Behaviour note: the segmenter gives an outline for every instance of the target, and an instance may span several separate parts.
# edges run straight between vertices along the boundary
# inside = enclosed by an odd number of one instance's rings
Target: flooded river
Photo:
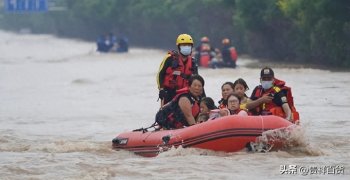
[[[173,149],[154,158],[144,158],[125,151],[115,151],[111,149],[111,141],[118,133],[152,125],[154,116],[159,107],[158,92],[156,85],[156,73],[165,53],[159,50],[147,49],[131,49],[129,54],[103,54],[95,53],[95,44],[73,40],[61,39],[46,35],[19,35],[0,31],[0,179],[214,179],[350,179],[350,73],[304,68],[293,69],[285,68],[274,68],[275,76],[286,81],[292,88],[296,107],[300,113],[302,128],[294,138],[302,145],[283,151],[264,153],[249,153],[245,152],[229,153],[214,152],[195,149]],[[241,77],[245,79],[250,87],[249,94],[259,82],[260,68],[249,68],[245,65],[255,60],[240,58],[237,69],[199,69],[200,74],[205,78],[207,95],[218,101],[221,95],[220,88],[222,83],[235,80]]]

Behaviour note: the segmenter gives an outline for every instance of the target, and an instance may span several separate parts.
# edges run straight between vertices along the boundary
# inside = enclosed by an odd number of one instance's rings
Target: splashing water
[[[311,145],[309,141],[305,135],[305,130],[302,126],[296,125],[292,125],[288,127],[276,129],[263,132],[262,136],[258,137],[255,143],[251,143],[251,150],[255,152],[261,152],[276,151],[283,150],[295,155],[304,155],[319,156],[324,154],[320,149]]]

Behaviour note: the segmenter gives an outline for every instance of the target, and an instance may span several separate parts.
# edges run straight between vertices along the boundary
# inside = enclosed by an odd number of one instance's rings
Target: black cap
[[[268,67],[266,67],[262,69],[261,72],[261,78],[265,77],[269,78],[273,78],[274,77],[274,73],[272,69]]]

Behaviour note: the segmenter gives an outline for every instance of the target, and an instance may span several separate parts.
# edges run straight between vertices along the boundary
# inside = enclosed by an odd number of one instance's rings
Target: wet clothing
[[[162,128],[167,129],[175,129],[182,128],[189,125],[179,105],[179,100],[181,97],[185,97],[189,99],[192,105],[192,114],[195,119],[196,119],[199,114],[200,110],[199,100],[192,96],[190,92],[189,91],[185,91],[175,96],[170,102],[165,105],[157,112],[156,117],[156,121]]]
[[[236,67],[237,55],[237,53],[234,47],[227,45],[226,45],[222,48],[221,52],[222,56],[222,61],[223,59],[221,66],[225,67],[229,67],[234,68]]]
[[[96,41],[97,47],[97,51],[102,52],[106,52],[113,51],[113,47],[114,47],[116,43],[116,39],[118,39],[112,34],[108,34],[110,35],[103,35],[99,36],[97,40]]]
[[[256,87],[253,91],[251,97],[252,100],[255,100],[261,97],[266,94],[272,96],[273,96],[273,98],[272,102],[268,103],[263,103],[259,106],[252,110],[250,111],[254,115],[271,115],[271,114],[285,118],[285,114],[282,108],[283,103],[288,103],[289,106],[292,114],[291,121],[295,123],[299,118],[299,114],[296,109],[294,105],[294,102],[291,90],[291,88],[287,86],[285,86],[285,82],[277,79],[275,78],[273,87],[267,90],[264,90],[261,85]]]
[[[261,85],[260,85],[256,87],[255,88],[252,93],[251,97],[250,97],[253,101],[258,99],[264,95],[268,95],[273,97],[273,100],[269,103],[263,103],[255,109],[251,112],[255,115],[265,115],[270,114],[269,111],[271,109],[278,106],[280,107],[285,103],[287,103],[286,98],[285,92],[280,89],[279,87],[275,86],[267,90],[263,89]]]
[[[212,60],[216,55],[215,49],[210,46],[210,45],[206,43],[202,43],[200,46],[196,47],[195,52],[196,52],[195,57],[197,61],[198,66],[205,67],[209,67]]]
[[[129,47],[128,38],[124,37],[120,37],[122,38],[119,38],[118,43],[118,47],[116,51],[119,52],[128,52]]]
[[[100,36],[96,41],[97,47],[97,51],[102,52],[109,52],[109,51],[112,47],[114,45],[109,43],[111,42],[104,37],[104,36]]]
[[[194,59],[190,56],[184,61],[182,56],[176,51],[170,51],[166,56],[162,62],[160,66],[159,71],[157,75],[157,83],[159,89],[164,89],[165,92],[164,103],[165,104],[170,101],[174,98],[176,94],[176,90],[178,90],[187,87],[189,78],[194,74],[198,74],[198,68],[196,64]]]

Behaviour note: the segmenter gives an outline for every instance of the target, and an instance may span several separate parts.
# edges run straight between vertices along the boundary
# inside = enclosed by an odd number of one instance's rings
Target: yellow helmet
[[[187,34],[180,34],[177,38],[176,43],[177,47],[179,44],[192,44],[193,46],[193,40],[191,36]]]

